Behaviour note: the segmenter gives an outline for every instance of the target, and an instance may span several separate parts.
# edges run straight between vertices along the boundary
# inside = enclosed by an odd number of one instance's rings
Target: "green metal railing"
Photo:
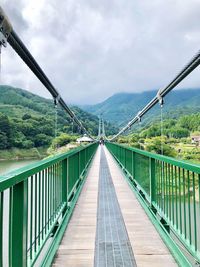
[[[42,258],[43,248],[45,251],[45,257],[40,262],[40,266],[48,266],[53,258],[55,252],[67,224],[76,200],[82,187],[87,168],[97,148],[97,144],[95,143],[82,148],[79,148],[67,153],[50,158],[20,169],[16,171],[0,177],[0,266],[20,267],[27,266],[33,266],[39,258]],[[8,242],[4,239],[7,235]]]
[[[149,208],[170,234],[177,241],[179,246],[184,247],[191,258],[195,259],[199,264],[200,260],[200,165],[194,165],[168,157],[151,153],[137,149],[113,143],[106,143],[106,146],[127,174],[130,182],[142,197]]]

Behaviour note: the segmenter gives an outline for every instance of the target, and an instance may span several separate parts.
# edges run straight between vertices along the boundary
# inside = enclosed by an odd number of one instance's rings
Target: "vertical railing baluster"
[[[169,183],[168,168],[168,163],[166,163],[166,184],[167,198],[166,196],[167,204],[167,210],[166,214],[169,219]]]
[[[197,182],[198,184],[197,185],[198,189],[199,201],[199,206],[198,204],[199,208],[199,217],[200,215],[200,174],[198,174],[198,178]],[[198,238],[199,236],[198,240],[199,252],[200,250],[200,232],[199,230],[199,234]],[[200,229],[200,222],[198,219],[198,226]]]
[[[33,176],[31,176],[30,181],[31,179],[30,186],[30,260],[32,260],[32,248],[33,240],[32,242],[33,234]]]
[[[54,176],[55,178],[54,173],[54,169],[55,165],[53,165],[52,168],[52,174],[51,183],[52,191],[52,195],[51,200],[52,198],[51,214],[51,225],[53,223],[54,215],[53,217],[54,213]]]
[[[133,179],[136,179],[135,174],[136,174],[135,169],[136,164],[135,161],[135,152],[132,151],[132,175]]]
[[[160,165],[158,162],[157,167],[157,174],[155,183],[156,191],[156,203],[159,209],[160,207],[160,198],[159,194],[160,182]]]
[[[38,246],[40,246],[41,229],[41,172],[39,172],[38,185],[39,183],[38,190]]]
[[[160,189],[161,193],[160,191],[161,203],[161,209],[164,210],[164,162],[162,161],[160,162],[161,168],[161,182],[160,186],[161,190]]]
[[[27,266],[27,238],[28,206],[28,179],[25,180],[15,185],[10,189],[10,218],[9,239],[9,267],[23,267]]]
[[[156,190],[155,186],[156,188],[155,173],[155,159],[151,158],[149,158],[150,168],[150,195],[151,207],[154,201],[155,203],[156,199],[156,195],[155,190]]]
[[[190,199],[190,174],[188,170],[187,173],[187,178],[188,194],[188,214],[187,218],[188,216],[188,220],[189,236],[189,240],[190,244],[192,243],[192,239],[191,228],[191,214]]]
[[[193,171],[192,174],[192,182],[193,198],[193,207],[194,205],[193,212],[193,216],[194,224],[193,222],[194,228],[194,243],[195,251],[197,251],[197,225],[196,210],[196,203],[195,188],[195,175]],[[200,198],[200,195],[199,196]]]
[[[181,171],[179,166],[178,168],[178,172],[179,188],[179,210],[180,226],[180,234],[184,233],[183,232],[182,216],[182,193],[181,188],[182,190],[181,175]]]
[[[42,209],[41,210],[42,214],[41,212],[42,218],[42,223],[41,221],[42,227],[42,233],[41,237],[43,241],[44,237],[44,215],[45,211],[44,206],[44,183],[46,176],[46,170],[44,171],[43,169],[42,174],[42,194],[41,198],[42,196],[42,201],[41,205]]]
[[[3,255],[4,257],[3,252],[3,213],[4,197],[4,192],[0,192],[0,267],[3,267]]]
[[[65,203],[66,203],[66,207],[67,209],[67,197],[68,199],[67,192],[67,177],[68,167],[67,169],[68,165],[67,167],[68,163],[68,159],[64,159],[62,162],[62,202]],[[65,215],[66,209],[63,211],[63,216]]]
[[[172,198],[171,196],[172,208],[172,223],[174,227],[175,221],[174,223],[175,218],[174,205],[174,167],[175,166],[171,165],[171,185],[172,191],[171,189]]]
[[[163,198],[163,166],[164,162],[162,161],[161,160],[159,166],[160,164],[160,209],[163,210],[164,205],[163,201],[164,203]]]
[[[47,219],[48,221],[47,214],[47,169],[45,169],[45,236],[47,233],[47,226],[48,222]]]
[[[171,176],[170,169],[171,165],[169,163],[168,166],[168,182],[169,192],[168,190],[169,194],[168,202],[169,206],[169,221],[171,221]]]
[[[55,198],[55,182],[56,168],[56,164],[54,164],[53,167],[53,179],[52,183],[53,181],[52,187],[53,185],[53,203],[52,216],[53,214],[52,218],[52,222],[54,222],[55,214],[55,203],[56,205]]]
[[[184,200],[183,198],[184,204],[183,202],[184,208],[183,206],[184,218],[184,233],[186,240],[187,238],[187,231],[186,218],[187,214],[186,216],[186,192],[185,185],[186,187],[185,175],[185,171],[186,170],[182,169],[183,179],[183,196]]]
[[[175,216],[176,214],[176,229],[179,229],[178,216],[178,190],[177,175],[177,166],[175,166],[175,203],[176,201],[175,205],[176,209],[175,207],[176,212]]]
[[[37,174],[35,174],[35,194],[34,203],[35,201],[34,205],[35,207],[34,222],[35,220],[34,227],[35,227],[34,232],[34,250],[36,254],[37,248],[37,190],[38,192],[37,188],[38,184],[37,186]]]
[[[54,203],[55,201],[54,208],[54,218],[55,220],[56,216],[57,212],[56,214],[57,208],[57,191],[56,193],[57,189],[57,163],[55,164],[54,177]]]
[[[167,207],[166,202],[166,197],[167,193],[166,186],[166,164],[167,163],[163,162],[163,179],[164,193],[164,214],[166,214],[166,205]]]
[[[62,167],[62,162],[64,161],[61,161],[60,164],[60,204],[62,205],[63,204],[62,201],[62,195],[63,181],[62,170],[63,172]]]
[[[51,202],[50,195],[50,180],[51,176],[50,174],[51,170],[50,166],[48,169],[46,183],[46,201],[45,203],[46,215],[45,219],[46,223],[46,227],[49,231],[50,225],[50,200]]]

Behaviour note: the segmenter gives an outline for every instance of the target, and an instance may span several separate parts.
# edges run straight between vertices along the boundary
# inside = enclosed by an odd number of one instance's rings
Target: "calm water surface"
[[[0,175],[3,174],[7,173],[14,170],[22,167],[32,163],[35,162],[40,161],[36,159],[31,159],[29,160],[8,160],[0,161]]]

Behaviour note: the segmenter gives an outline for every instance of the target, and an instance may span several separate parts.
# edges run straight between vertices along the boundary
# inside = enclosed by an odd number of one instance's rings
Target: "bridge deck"
[[[150,266],[159,267],[157,266],[168,267],[178,266],[141,206],[129,187],[116,163],[108,151],[104,147],[105,155],[100,147],[96,154],[85,184],[82,191],[71,219],[54,260],[53,267],[89,267],[96,266],[101,267],[124,266],[139,266],[143,267]],[[122,242],[119,241],[126,239],[126,244],[130,244],[129,253],[121,246]],[[104,203],[108,206],[103,206],[101,195],[108,197]],[[119,233],[118,238],[118,244],[115,239],[116,235],[115,229]],[[103,176],[109,176],[102,184]],[[104,218],[105,226],[103,227],[101,218]],[[113,206],[111,207],[117,210],[109,210],[109,206]],[[121,262],[120,256],[126,259]],[[108,205],[113,201],[116,205]],[[104,244],[104,250],[99,248]],[[130,262],[125,258],[129,257]],[[103,184],[107,188],[102,188]],[[112,199],[116,196],[117,200]],[[119,219],[116,225],[117,217]],[[96,235],[96,229],[99,230]],[[108,190],[108,185],[111,188]],[[123,216],[121,221],[120,216]]]

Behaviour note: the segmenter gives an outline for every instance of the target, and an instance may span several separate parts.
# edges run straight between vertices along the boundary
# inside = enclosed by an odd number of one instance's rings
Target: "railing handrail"
[[[159,232],[160,226],[168,234],[164,236],[172,253],[180,264],[180,266],[192,266],[191,261],[198,263],[200,263],[200,234],[199,229],[200,225],[199,218],[199,208],[200,202],[199,198],[200,194],[200,165],[188,163],[184,161],[138,149],[129,147],[121,144],[106,142],[106,145],[112,154],[124,171],[130,185],[142,200],[147,211],[155,218],[153,223],[158,225],[157,229]],[[182,249],[190,255],[187,259],[182,251]],[[169,235],[170,231],[174,234]]]
[[[4,174],[0,176],[0,192],[1,192],[24,180],[33,175],[37,172],[44,170],[46,168],[51,166],[51,165],[63,160],[64,159],[68,158],[90,146],[90,144],[87,145],[82,147],[78,147],[67,152],[44,159],[34,163],[29,164],[25,166]]]
[[[183,160],[181,160],[171,157],[163,155],[150,152],[136,148],[128,146],[128,145],[119,144],[117,143],[112,143],[119,146],[124,147],[130,150],[140,154],[157,160],[161,160],[167,163],[175,165],[175,166],[183,168],[189,171],[192,171],[197,173],[200,174],[200,164],[189,163]]]
[[[56,251],[57,245],[61,240],[74,208],[77,199],[83,186],[90,164],[98,145],[97,143],[93,143],[86,146],[76,148],[67,152],[32,164],[1,176],[0,179],[0,266],[6,265],[20,267],[34,266],[37,261],[41,266],[50,266]],[[9,243],[5,243],[3,239],[4,223],[8,224],[8,230],[7,234]],[[6,258],[4,250],[7,251],[8,258]],[[49,264],[44,264],[48,260]],[[47,239],[49,242],[47,246]]]

